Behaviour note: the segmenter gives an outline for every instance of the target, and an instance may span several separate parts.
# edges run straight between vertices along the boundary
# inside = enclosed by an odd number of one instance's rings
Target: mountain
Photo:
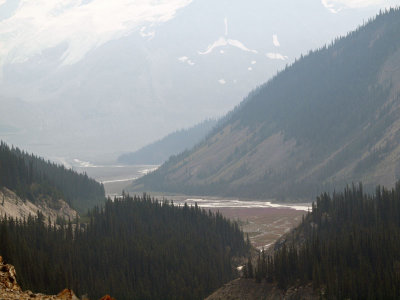
[[[17,148],[10,148],[6,143],[0,142],[0,185],[3,207],[8,206],[11,208],[14,204],[18,204],[18,199],[22,199],[21,202],[29,201],[31,207],[25,208],[28,213],[37,206],[41,207],[46,206],[53,208],[62,209],[66,203],[83,214],[90,208],[96,205],[99,205],[105,201],[105,194],[103,185],[90,178],[85,174],[80,174],[72,170],[43,159],[32,154],[29,154]],[[6,194],[10,201],[5,202]],[[22,211],[22,207],[16,207],[17,210]],[[3,211],[6,213],[12,215],[12,212]],[[22,206],[27,203],[21,203]]]
[[[26,198],[22,198],[12,191],[4,187],[0,188],[0,217],[6,216],[10,218],[19,219],[27,219],[29,215],[34,216],[40,213],[44,216],[46,224],[62,223],[70,219],[75,219],[78,214],[78,212],[72,208],[67,202],[60,198],[50,200],[48,195],[42,194],[34,200],[30,200]]]
[[[81,223],[78,218],[60,226],[44,226],[43,215],[39,214],[36,218],[30,217],[24,221],[12,219],[0,219],[0,252],[5,260],[14,266],[18,271],[18,280],[22,288],[52,294],[56,293],[66,287],[71,289],[78,295],[87,295],[92,299],[98,299],[107,292],[117,299],[202,299],[223,284],[237,277],[236,264],[238,260],[248,254],[250,246],[249,240],[245,241],[238,224],[224,218],[221,214],[208,212],[196,206],[178,206],[165,200],[159,201],[147,195],[130,197],[125,194],[122,199],[108,200],[102,209],[97,207],[89,211],[86,223]]]
[[[199,194],[260,198],[297,199],[314,196],[323,191],[334,191],[349,182],[364,181],[366,190],[378,184],[393,185],[400,174],[399,147],[400,129],[400,69],[396,67],[400,62],[400,10],[396,8],[383,12],[363,26],[330,44],[308,54],[286,68],[269,81],[251,92],[213,131],[207,138],[192,149],[171,158],[156,171],[137,180],[132,189]]]
[[[324,193],[319,196],[313,206],[312,211],[308,213],[301,224],[284,238],[275,244],[275,251],[271,257],[263,252],[259,255],[253,274],[248,274],[248,277],[254,277],[262,285],[266,282],[276,282],[279,288],[285,290],[290,288],[312,284],[313,289],[324,299],[398,299],[400,295],[400,279],[399,274],[400,256],[398,251],[400,234],[399,218],[400,212],[400,182],[391,190],[378,186],[374,194],[365,194],[361,185],[348,187],[342,192],[338,192],[331,195]]]
[[[229,299],[244,299],[248,300],[267,299],[398,299],[400,295],[399,261],[400,257],[398,250],[400,231],[399,219],[400,211],[400,182],[397,182],[393,190],[378,186],[374,193],[368,194],[364,192],[362,184],[349,186],[342,191],[331,194],[322,193],[312,205],[312,210],[306,214],[298,226],[285,234],[271,247],[258,253],[242,267],[243,276],[228,283],[209,296],[206,300]]]
[[[167,160],[172,155],[180,153],[185,150],[191,148],[205,137],[217,123],[217,121],[213,119],[209,119],[187,129],[182,129],[172,133],[163,138],[144,147],[134,152],[124,154],[118,157],[118,162],[125,164],[147,164],[154,165],[161,164]]]
[[[350,7],[336,0],[307,0],[300,3],[290,0],[258,1],[202,0],[120,1],[107,2],[102,6],[100,1],[78,1],[68,0],[62,5],[44,0],[41,10],[25,1],[1,0],[0,5],[0,38],[2,45],[0,52],[0,139],[42,156],[76,158],[87,161],[97,161],[97,156],[114,154],[113,160],[120,154],[142,147],[180,128],[186,128],[207,118],[219,118],[240,102],[250,90],[264,82],[306,50],[313,49],[338,35],[343,34],[379,10],[379,5],[357,5]],[[333,14],[332,2],[339,3],[338,12]],[[384,4],[395,3],[398,0],[385,0]]]

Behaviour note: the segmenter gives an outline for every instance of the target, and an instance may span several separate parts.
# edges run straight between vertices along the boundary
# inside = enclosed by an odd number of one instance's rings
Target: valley
[[[291,208],[275,208],[271,207],[267,208],[226,208],[222,207],[220,208],[210,208],[211,211],[218,211],[226,217],[238,222],[245,235],[248,234],[250,240],[252,245],[259,250],[265,249],[266,250],[276,242],[280,237],[294,228],[301,222],[302,216],[306,214],[306,211],[302,210],[298,210]]]
[[[396,0],[260,1],[247,2],[184,0],[136,1],[66,0],[59,3],[0,0],[0,224],[0,300],[37,298],[35,299],[182,300],[278,300],[400,299],[400,5]]]
[[[214,212],[218,212],[227,218],[238,223],[245,234],[248,234],[251,244],[256,248],[260,250],[263,248],[267,249],[269,246],[273,245],[276,240],[296,226],[301,222],[302,216],[306,214],[311,207],[310,203],[297,204],[271,203],[270,200],[243,200],[212,197],[206,199],[199,197],[178,196],[170,195],[165,199],[174,200],[174,204],[181,205],[187,204],[193,206],[196,204],[201,208]]]
[[[109,162],[95,164],[87,162],[85,163],[73,164],[73,169],[80,173],[85,173],[89,176],[93,178],[100,183],[102,183],[104,186],[106,196],[113,198],[115,196],[119,196],[123,190],[127,191],[127,189],[132,183],[136,179],[147,174],[148,173],[158,168],[158,165],[139,165],[113,164]]]
[[[218,197],[206,197],[178,195],[170,193],[164,193],[154,192],[149,195],[159,199],[166,199],[175,203],[173,204],[183,206],[185,203],[190,206],[198,205],[198,207],[214,212],[219,212],[225,217],[237,222],[245,234],[248,234],[252,245],[258,249],[267,248],[273,244],[277,239],[299,224],[304,214],[311,209],[311,203],[277,203],[276,200],[266,199],[262,200],[242,199],[237,199]],[[86,173],[104,185],[106,195],[112,198],[121,196],[121,191],[129,192],[129,188],[134,180],[156,169],[159,166],[153,165],[125,165],[97,164],[88,163],[73,166],[75,170]]]

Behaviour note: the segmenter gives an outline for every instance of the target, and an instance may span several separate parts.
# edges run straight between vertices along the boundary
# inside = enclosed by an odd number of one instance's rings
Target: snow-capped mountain
[[[344,34],[373,15],[391,1],[312,0],[302,1],[287,0],[273,1],[184,0],[138,1],[65,0],[55,3],[44,0],[32,1],[0,0],[0,138],[40,154],[79,155],[83,158],[93,154],[119,153],[136,149],[177,129],[190,126],[207,118],[221,116],[233,108],[254,88],[267,80],[302,54],[319,47]]]

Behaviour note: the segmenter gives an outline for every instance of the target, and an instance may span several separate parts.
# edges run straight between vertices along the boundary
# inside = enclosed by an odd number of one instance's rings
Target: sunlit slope
[[[282,71],[271,80],[251,93],[206,139],[191,150],[171,158],[155,172],[136,181],[133,189],[228,196],[232,195],[244,197],[272,197],[294,199],[316,195],[319,191],[336,189],[349,182],[362,180],[368,189],[368,184],[392,185],[400,174],[400,106],[400,10],[396,9],[380,14],[372,21],[344,37],[336,40],[330,45],[310,53]]]

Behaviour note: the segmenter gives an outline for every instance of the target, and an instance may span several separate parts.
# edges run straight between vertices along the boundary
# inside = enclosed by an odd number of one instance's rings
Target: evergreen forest
[[[365,194],[361,184],[357,186],[347,187],[343,192],[330,195],[325,193],[318,197],[312,208],[299,227],[287,235],[285,243],[278,244],[273,256],[267,255],[263,250],[260,254],[254,269],[250,260],[246,266],[245,277],[255,277],[257,281],[277,282],[282,289],[297,285],[302,285],[312,282],[313,286],[326,299],[400,299],[400,182],[391,190],[378,186],[374,195]]]
[[[238,224],[227,220],[218,213],[207,212],[196,206],[177,206],[167,201],[158,201],[145,195],[141,197],[124,195],[122,199],[108,200],[103,208],[96,207],[90,211],[86,224],[77,219],[60,225],[45,226],[42,214],[22,220],[4,219],[0,222],[0,252],[6,262],[14,265],[17,271],[17,278],[23,289],[53,294],[67,287],[79,295],[87,294],[92,299],[96,299],[105,294],[110,294],[118,300],[127,299],[202,299],[225,283],[235,278],[237,274],[232,262],[237,257],[247,256],[250,246],[249,241],[245,242]]]
[[[17,195],[23,199],[28,199],[34,203],[38,198],[50,198],[50,202],[53,200],[63,199],[72,207],[82,213],[86,213],[88,209],[105,202],[105,194],[103,185],[90,178],[85,174],[80,174],[72,170],[43,159],[34,155],[22,151],[18,148],[10,147],[5,143],[1,141],[0,146],[0,188],[5,187],[17,193]]]

